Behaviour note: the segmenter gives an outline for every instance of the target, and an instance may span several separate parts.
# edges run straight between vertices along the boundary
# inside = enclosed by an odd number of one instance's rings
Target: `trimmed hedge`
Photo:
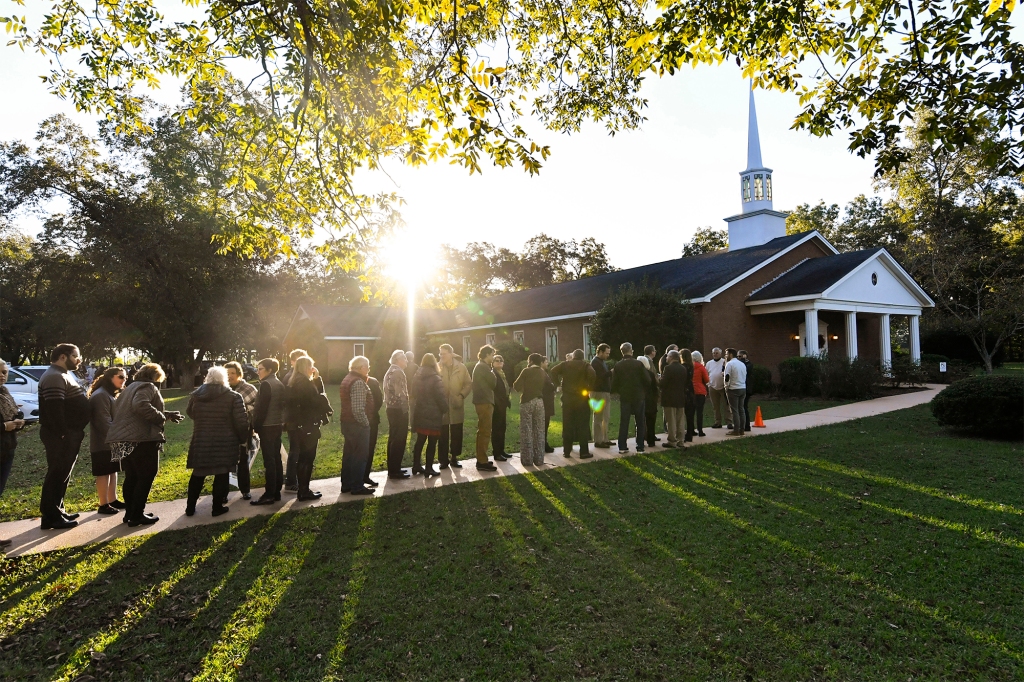
[[[984,375],[965,379],[955,382],[939,393],[931,402],[931,410],[940,425],[979,435],[1005,439],[1018,440],[1024,438],[1024,376]]]
[[[773,392],[772,377],[771,369],[762,365],[752,364],[746,380],[747,392],[751,395],[765,395]]]
[[[840,399],[863,400],[874,394],[875,388],[881,381],[881,374],[875,363],[858,358],[851,361],[845,358],[828,356],[819,360],[817,385],[822,397],[826,399]]]
[[[803,396],[812,396],[820,394],[817,384],[819,371],[819,359],[815,357],[795,356],[786,359],[779,363],[780,383],[781,392],[788,395]]]

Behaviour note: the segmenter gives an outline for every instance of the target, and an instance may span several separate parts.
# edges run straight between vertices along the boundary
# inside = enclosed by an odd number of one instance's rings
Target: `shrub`
[[[931,402],[932,412],[940,425],[966,431],[975,434],[1015,440],[1024,437],[1024,377],[1017,376],[985,375],[957,381],[941,391]]]
[[[514,368],[518,366],[520,362],[526,361],[530,352],[524,345],[512,340],[502,340],[496,344],[497,354],[501,355],[505,361],[505,366]]]
[[[819,372],[817,384],[823,399],[843,399],[860,400],[871,396],[874,392],[875,386],[881,381],[881,375],[876,365],[872,362],[857,358],[852,361],[841,357],[824,356],[819,361]]]
[[[528,365],[528,360],[523,360],[515,364],[514,371],[514,376],[509,376],[506,372],[506,376],[510,382],[514,382]]]
[[[895,355],[892,359],[889,369],[888,377],[890,382],[893,387],[898,388],[904,385],[911,386],[924,384],[927,380],[927,374],[920,364],[913,362],[908,355]]]
[[[786,359],[779,364],[780,381],[780,389],[784,394],[798,396],[812,396],[820,394],[817,384],[819,369],[819,359],[812,357],[794,356]]]
[[[752,395],[764,395],[772,393],[772,373],[769,368],[761,365],[752,364],[748,373],[746,384],[748,393]]]
[[[921,361],[921,368],[928,383],[944,383],[949,384],[971,376],[975,368],[970,364],[957,359],[950,360],[947,356],[935,354],[922,354]],[[946,372],[940,372],[940,366],[942,362],[946,363]]]

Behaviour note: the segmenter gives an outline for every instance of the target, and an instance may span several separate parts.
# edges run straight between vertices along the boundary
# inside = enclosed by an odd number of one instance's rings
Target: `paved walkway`
[[[10,538],[13,542],[6,555],[14,556],[94,543],[132,535],[141,535],[280,512],[317,505],[351,502],[368,498],[340,493],[340,479],[336,477],[312,482],[311,489],[322,491],[323,497],[315,502],[298,502],[293,494],[285,493],[281,504],[254,507],[234,492],[230,496],[229,513],[212,518],[212,498],[208,494],[199,499],[195,516],[184,516],[185,499],[148,503],[147,510],[161,519],[153,525],[130,528],[121,522],[122,515],[103,516],[93,511],[82,513],[78,527],[64,531],[42,531],[38,518],[0,523],[0,538]],[[763,429],[753,429],[752,436],[805,429],[877,415],[926,403],[945,386],[929,385],[926,390],[881,398],[770,420]],[[497,463],[498,471],[489,473],[476,471],[474,459],[463,460],[463,469],[443,469],[440,476],[427,479],[417,476],[402,480],[388,480],[385,472],[374,472],[371,477],[379,482],[377,497],[536,471],[538,467],[524,467],[516,455],[510,461]],[[547,456],[544,468],[570,466],[625,457],[614,448],[593,448],[593,459],[580,460],[578,450],[569,458],[562,457],[562,448]],[[727,440],[726,429],[706,429],[707,437],[695,439],[694,446]],[[635,439],[629,441],[629,455],[635,454]],[[254,497],[258,497],[262,490],[253,490]]]

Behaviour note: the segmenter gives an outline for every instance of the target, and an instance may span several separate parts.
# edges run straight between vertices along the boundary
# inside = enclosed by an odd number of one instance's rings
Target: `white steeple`
[[[765,167],[761,157],[760,141],[752,83],[749,93],[747,168],[741,172],[741,198],[742,214],[725,219],[729,225],[729,246],[730,250],[755,246],[785,235],[785,214],[773,210],[772,169]]]

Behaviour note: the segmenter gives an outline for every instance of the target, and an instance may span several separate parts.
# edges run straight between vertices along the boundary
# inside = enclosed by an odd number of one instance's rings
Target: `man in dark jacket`
[[[298,458],[300,435],[294,424],[286,424],[289,443],[287,461],[285,472],[285,490],[291,492],[297,492],[298,488],[296,467]],[[293,368],[297,358],[308,355],[304,349],[295,349],[289,353],[289,360]],[[288,370],[281,381],[285,386],[289,386],[293,369]],[[285,417],[287,422],[287,413]]]
[[[260,439],[266,480],[265,491],[261,497],[249,503],[253,505],[267,505],[281,500],[281,489],[283,484],[282,437],[286,399],[284,384],[278,378],[279,362],[273,358],[268,358],[258,361],[257,370],[260,381],[256,405],[253,416],[253,427]]]
[[[751,431],[751,427],[749,403],[752,392],[751,388],[752,384],[752,380],[751,371],[753,366],[749,359],[747,351],[742,349],[738,351],[738,358],[743,364],[747,371],[747,388],[744,397],[744,431]]]
[[[630,417],[634,419],[636,426],[636,452],[644,452],[645,422],[645,394],[650,381],[650,376],[646,368],[633,357],[632,343],[626,342],[619,347],[623,358],[613,367],[611,391],[620,396],[620,419],[618,439],[619,454],[628,453],[628,437]]]
[[[608,344],[602,343],[597,347],[596,354],[592,360],[591,365],[595,372],[595,378],[591,398],[594,411],[593,416],[593,434],[596,447],[607,448],[613,445],[608,438],[611,404],[611,371],[608,367],[607,361],[611,353],[611,348]]]
[[[496,466],[487,459],[487,447],[491,440],[493,414],[495,397],[494,393],[496,378],[491,369],[491,365],[495,354],[495,349],[489,345],[483,345],[478,352],[478,361],[472,372],[473,382],[473,403],[478,418],[476,444],[477,469],[486,470],[495,470]],[[494,461],[505,461],[505,457],[498,453],[494,453]]]
[[[501,457],[507,460],[510,456],[505,451],[507,424],[507,411],[510,406],[509,388],[504,371],[504,358],[500,355],[495,355],[491,365],[491,369],[496,381],[494,391],[494,411],[492,419],[492,448],[495,458]]]
[[[686,429],[685,410],[687,399],[687,386],[692,386],[692,379],[686,368],[681,362],[681,356],[679,350],[670,350],[666,355],[667,362],[664,366],[661,382],[661,400],[664,411],[668,434],[667,447],[682,448]]]
[[[77,526],[79,513],[66,513],[64,499],[84,435],[84,429],[90,420],[88,398],[73,373],[80,366],[81,358],[78,347],[72,344],[63,343],[56,346],[50,354],[51,363],[38,382],[40,437],[46,454],[47,471],[42,487],[40,502],[41,529],[63,529]]]
[[[370,396],[373,402],[370,422],[369,445],[364,478],[364,485],[375,487],[379,484],[370,477],[381,421],[380,412],[384,403],[384,397],[380,382],[372,376],[367,376],[367,384],[370,390]]]
[[[580,443],[580,459],[593,457],[589,450],[590,428],[590,392],[596,381],[596,373],[593,367],[585,361],[585,354],[580,348],[572,352],[572,359],[562,363],[552,370],[551,377],[556,388],[561,384],[562,392],[563,432],[563,456],[570,457],[575,443]]]
[[[545,357],[542,362],[541,366],[545,373],[544,378],[543,394],[542,395],[545,413],[545,421],[544,442],[545,453],[553,453],[554,449],[548,442],[547,435],[551,419],[555,412],[555,398],[556,388],[549,374],[549,360]]]
[[[340,385],[341,415],[340,424],[344,439],[342,467],[341,474],[342,492],[357,495],[372,495],[374,491],[364,485],[366,465],[365,459],[369,451],[370,432],[374,406],[367,380],[369,373],[369,360],[363,356],[356,356],[349,362],[349,372]]]

